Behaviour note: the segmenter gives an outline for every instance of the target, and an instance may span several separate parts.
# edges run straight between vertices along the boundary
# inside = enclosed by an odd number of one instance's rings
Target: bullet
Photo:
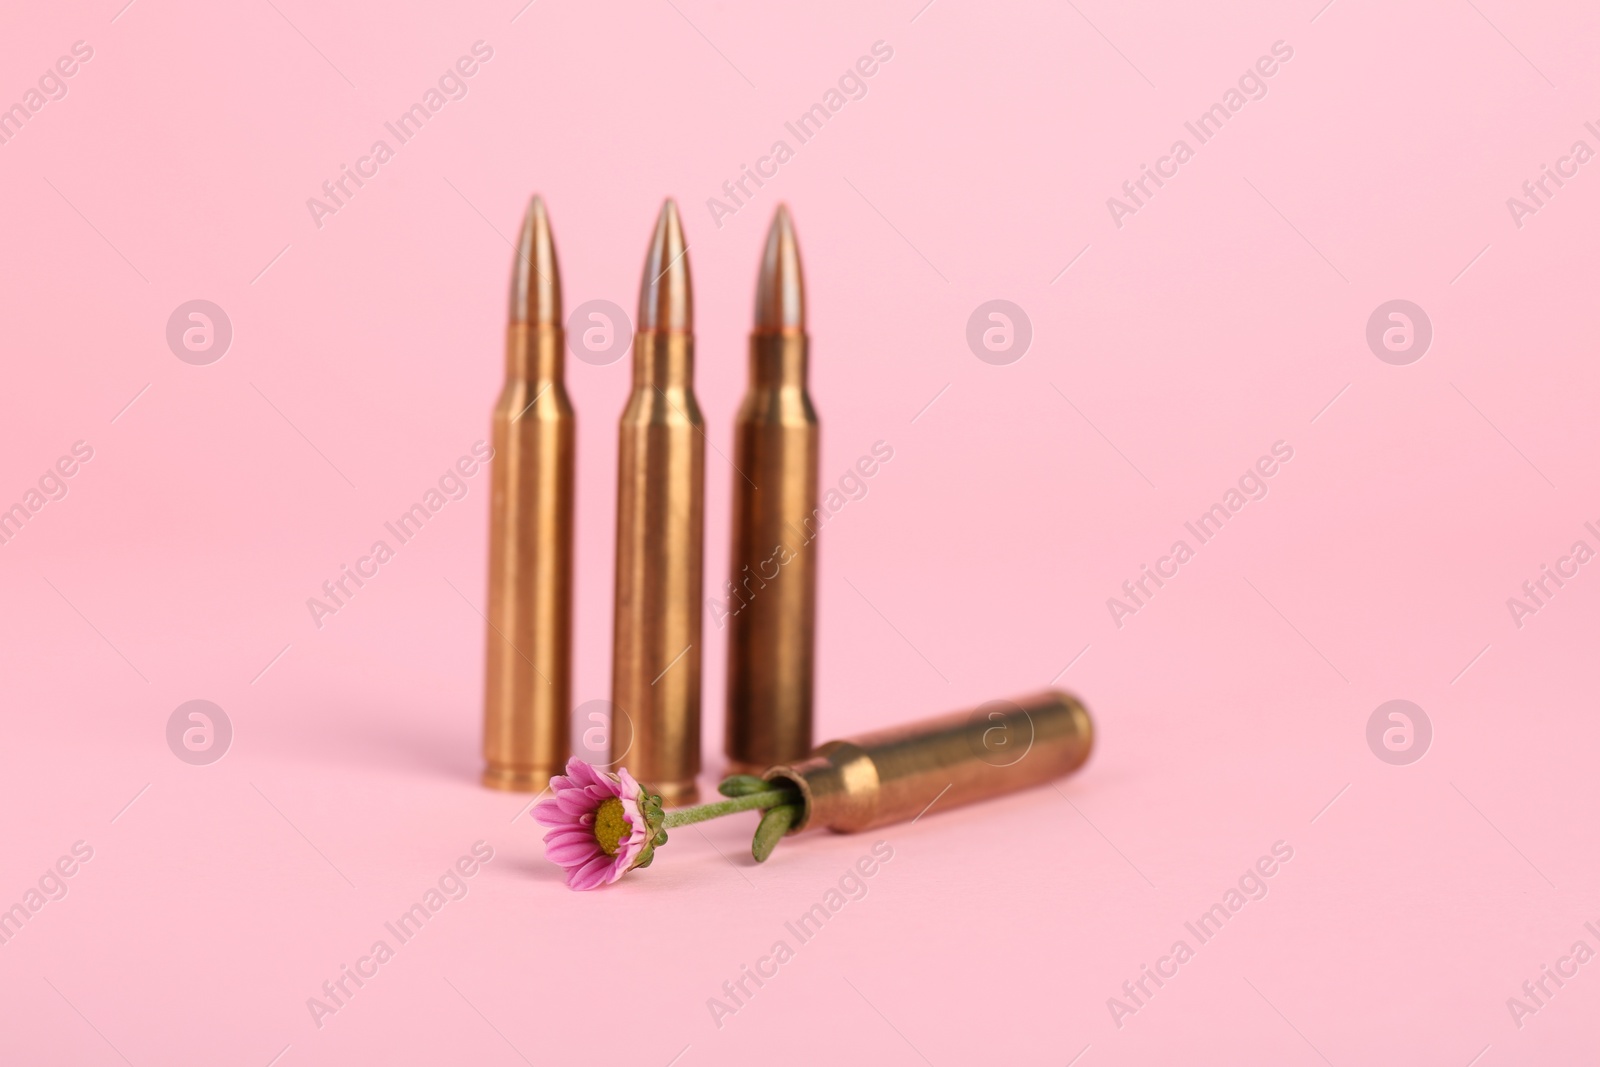
[[[744,773],[803,758],[812,750],[819,422],[807,390],[809,336],[806,332],[803,279],[796,237],[786,206],[779,205],[770,228],[756,288],[754,327],[749,340],[749,383],[736,419],[734,450],[732,556],[725,611],[729,631],[724,749],[732,772]]]
[[[620,421],[613,666],[612,766],[624,765],[668,807],[694,802],[700,766],[701,654],[701,610],[703,565],[704,425],[693,389],[692,296],[686,246],[676,205],[669,199],[663,205],[644,267],[634,340],[632,391]]]
[[[529,204],[514,257],[507,332],[505,382],[492,416],[493,462],[491,484],[483,784],[500,790],[533,791],[544,789],[551,775],[561,772],[570,753],[571,659],[575,415],[564,385],[564,335],[560,281],[549,223],[542,200],[535,195]]]
[[[765,779],[793,783],[802,793],[804,804],[789,832],[820,826],[839,832],[853,832],[917,818],[930,809],[940,811],[1049,782],[1077,770],[1088,758],[1093,746],[1093,725],[1087,710],[1074,696],[1058,690],[1047,690],[1013,700],[997,700],[973,709],[823,744],[810,758],[767,770]]]

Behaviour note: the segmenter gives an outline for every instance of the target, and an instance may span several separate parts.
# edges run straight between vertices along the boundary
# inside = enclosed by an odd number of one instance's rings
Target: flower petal
[[[567,767],[567,774],[573,787],[581,788],[597,784],[600,779],[597,770],[591,765],[574,757],[569,760]]]
[[[575,890],[589,890],[616,880],[611,869],[612,863],[611,858],[602,853],[580,866],[568,870],[568,886]]]
[[[598,856],[605,856],[591,836],[587,841],[581,839],[561,841],[547,844],[546,855],[550,860],[564,867],[569,868],[586,863]]]
[[[544,840],[547,850],[553,846],[577,842],[598,847],[598,843],[591,832],[581,829],[572,829],[562,828],[548,832],[545,836]]]
[[[546,826],[564,826],[577,824],[577,813],[568,813],[561,808],[558,801],[551,800],[542,802],[533,808],[531,813],[536,822]]]
[[[598,806],[598,801],[592,798],[584,791],[571,790],[560,794],[553,803],[563,812],[574,817],[578,816],[593,810]]]

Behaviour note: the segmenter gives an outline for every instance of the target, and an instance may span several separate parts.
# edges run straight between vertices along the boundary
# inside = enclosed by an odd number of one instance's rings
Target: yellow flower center
[[[612,797],[603,801],[596,810],[593,834],[603,852],[610,857],[616,855],[620,849],[622,841],[630,835],[631,829],[625,815],[623,803],[619,798]]]

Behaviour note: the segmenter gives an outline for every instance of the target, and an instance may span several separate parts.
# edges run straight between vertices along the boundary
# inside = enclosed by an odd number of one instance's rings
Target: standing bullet
[[[669,199],[662,208],[644,267],[634,345],[632,391],[620,421],[614,628],[612,766],[625,765],[669,807],[694,802],[700,766],[701,634],[704,486],[704,425],[693,390],[692,297],[685,242],[675,203]]]
[[[815,515],[818,487],[819,422],[807,391],[808,337],[805,328],[804,288],[797,242],[787,209],[780,204],[770,228],[756,289],[754,328],[749,340],[749,384],[737,416],[734,445],[732,562],[725,609],[729,628],[725,752],[734,772],[749,772],[805,758],[812,750],[816,566]]]
[[[564,385],[564,336],[560,282],[549,223],[542,200],[535,195],[528,208],[514,259],[506,349],[506,380],[492,416],[494,457],[491,500],[483,784],[494,788],[523,791],[543,790],[552,774],[560,773],[570,753],[570,725],[575,416]]]

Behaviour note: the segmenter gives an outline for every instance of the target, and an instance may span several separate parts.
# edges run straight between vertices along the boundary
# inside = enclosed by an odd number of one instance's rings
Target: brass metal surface
[[[564,337],[560,281],[548,219],[542,200],[535,196],[529,205],[514,258],[504,385],[493,412],[484,738],[484,785],[505,790],[538,791],[562,770],[570,752],[571,652],[575,416],[564,385]]]
[[[804,757],[812,749],[819,425],[807,388],[808,338],[805,329],[804,287],[797,242],[787,209],[780,204],[770,228],[756,289],[754,328],[749,339],[749,380],[734,429],[731,565],[725,600],[728,632],[727,691],[724,750],[733,772],[748,772]]]
[[[701,763],[701,634],[703,577],[704,425],[693,389],[692,297],[686,245],[675,204],[669,199],[662,208],[644,270],[633,352],[633,388],[620,421],[612,697],[612,765],[623,765],[670,807],[694,802]]]
[[[1045,783],[1075,771],[1087,760],[1093,746],[1093,726],[1086,708],[1074,697],[1057,689],[1011,700],[992,701],[977,708],[873,732],[845,740],[826,743],[807,759],[769,769],[763,777],[796,783],[805,798],[805,810],[790,832],[816,826],[846,833],[914,819],[931,807],[935,812]]]

